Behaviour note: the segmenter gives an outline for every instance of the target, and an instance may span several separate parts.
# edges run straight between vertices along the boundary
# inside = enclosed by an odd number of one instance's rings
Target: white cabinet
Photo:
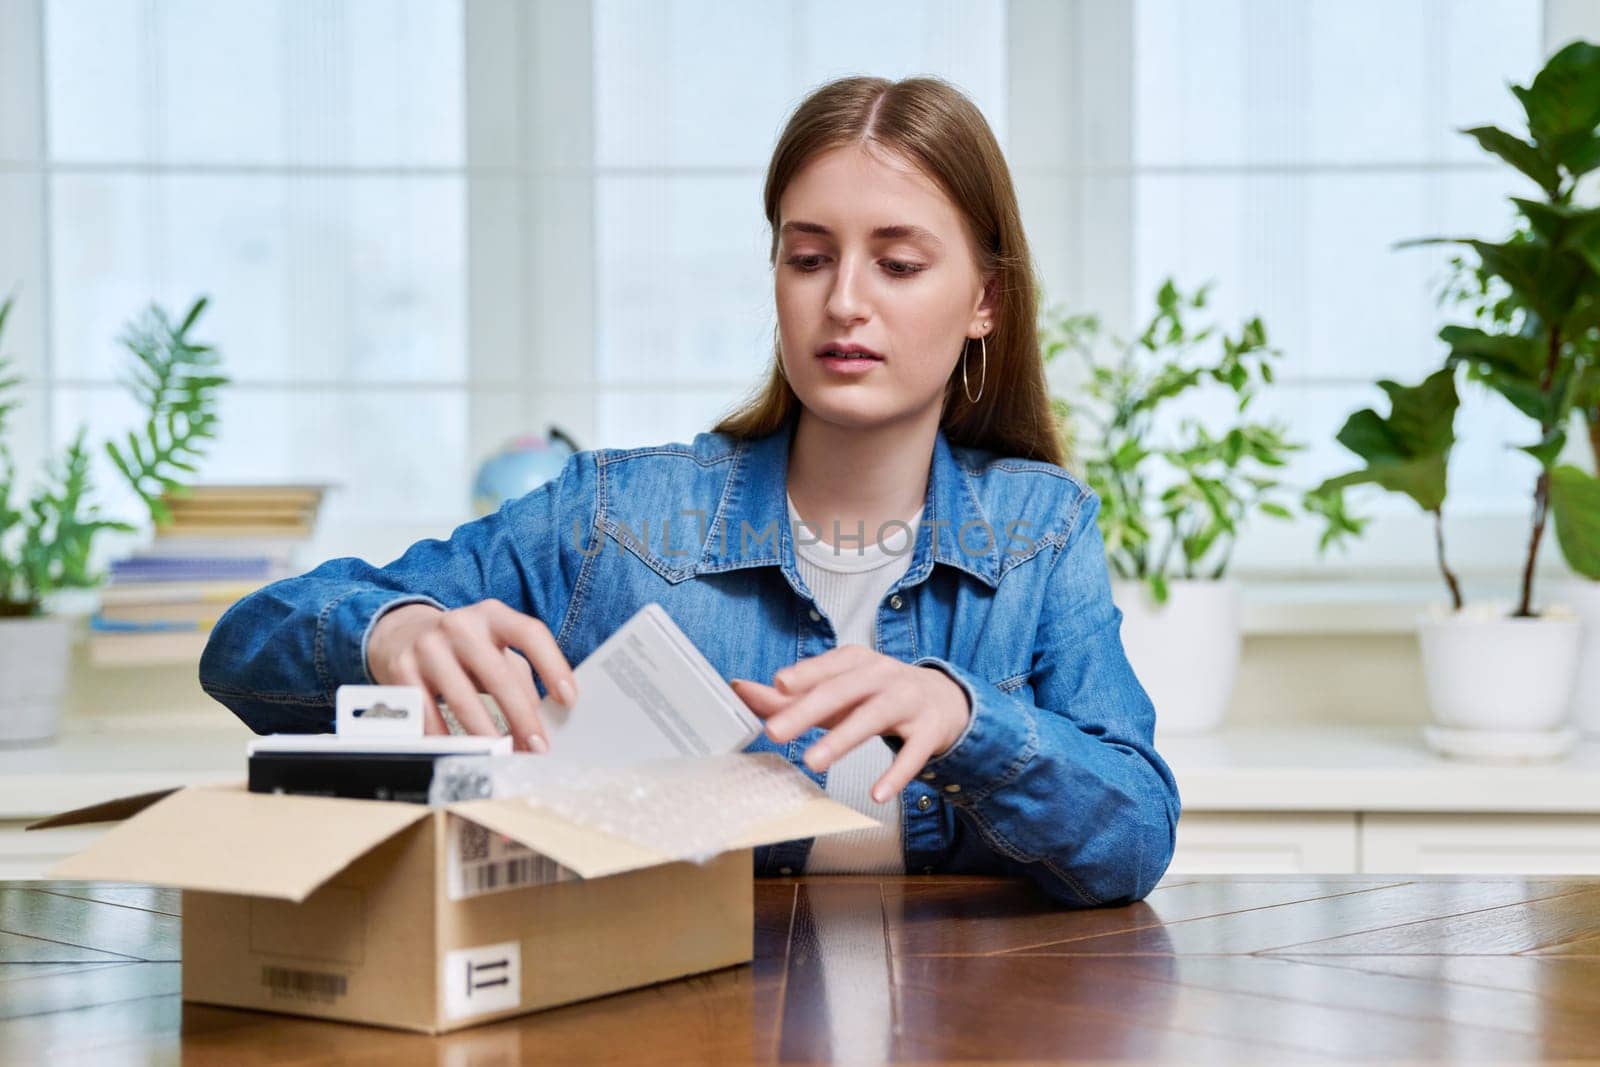
[[[1600,875],[1600,815],[1539,815],[1363,813],[1229,813],[1189,812],[1180,823],[1176,851],[1168,874],[1333,874],[1337,873],[1418,874]]]
[[[1177,776],[1183,807],[1172,874],[1372,873],[1377,874],[1600,874],[1600,741],[1585,741],[1563,760],[1540,764],[1498,765],[1449,760],[1428,751],[1415,727],[1302,726],[1224,730],[1207,736],[1168,738],[1157,745]]]
[[[1169,874],[1301,873],[1345,873],[1358,871],[1358,822],[1353,814],[1316,813],[1292,815],[1280,814],[1194,812],[1186,815],[1180,820],[1174,857]]]
[[[1489,873],[1565,875],[1600,875],[1600,815],[1455,815],[1369,814],[1362,819],[1361,836],[1362,870],[1367,872],[1422,874],[1459,873]]]

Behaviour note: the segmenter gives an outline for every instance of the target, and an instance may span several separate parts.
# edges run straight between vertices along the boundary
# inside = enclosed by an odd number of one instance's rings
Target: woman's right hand
[[[423,691],[427,734],[441,734],[449,731],[434,698],[442,697],[461,726],[471,734],[493,735],[499,732],[478,694],[483,691],[492,695],[507,719],[515,749],[546,753],[550,745],[538,712],[539,699],[534,672],[563,705],[570,707],[577,697],[574,674],[547,626],[535,617],[517,612],[499,600],[489,599],[462,608],[444,611],[427,604],[407,604],[384,613],[368,637],[368,671],[376,684],[416,686]]]

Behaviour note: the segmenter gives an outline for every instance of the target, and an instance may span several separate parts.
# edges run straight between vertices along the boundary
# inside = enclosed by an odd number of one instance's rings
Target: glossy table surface
[[[1025,883],[975,878],[818,877],[756,883],[755,963],[433,1038],[366,1027],[183,1004],[179,995],[179,894],[141,886],[74,883],[0,883],[0,1063],[456,1064],[695,1062],[1311,1062],[1337,1060],[1532,1062],[1600,1057],[1600,880],[1498,876],[1435,878],[1243,876],[1170,879],[1138,905],[1091,911],[1057,911]]]

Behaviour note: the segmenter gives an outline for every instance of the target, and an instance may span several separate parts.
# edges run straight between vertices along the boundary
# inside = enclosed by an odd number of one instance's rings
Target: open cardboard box
[[[550,810],[515,799],[470,800],[438,808],[405,803],[249,793],[242,785],[193,787],[127,798],[51,817],[32,829],[121,820],[92,846],[52,867],[50,878],[129,881],[183,889],[182,981],[185,1000],[442,1033],[504,1017],[750,961],[753,954],[752,848],[757,845],[870,827],[871,819],[816,792],[793,809],[743,828],[729,848],[703,864],[679,861],[632,840],[579,825]],[[517,851],[498,869],[538,884],[483,877],[464,896],[458,845],[464,832]]]

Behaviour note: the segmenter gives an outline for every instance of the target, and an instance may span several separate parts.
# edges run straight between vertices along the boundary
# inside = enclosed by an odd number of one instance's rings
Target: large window
[[[20,329],[9,341],[37,384],[28,397],[43,440],[58,450],[83,421],[96,440],[131,424],[137,412],[119,384],[127,355],[115,343],[124,323],[152,299],[176,311],[201,292],[213,301],[198,334],[220,346],[233,382],[224,395],[219,439],[203,472],[209,480],[328,480],[343,487],[326,504],[325,526],[346,539],[389,523],[441,527],[461,516],[468,443],[466,394],[493,384],[475,380],[468,347],[462,5],[434,0],[249,4],[52,0],[4,5],[0,40],[37,46],[36,78],[30,86],[5,66],[7,96],[34,97],[6,144],[6,234],[19,219],[36,218],[34,254],[8,266],[0,287],[20,282]],[[98,481],[114,500],[119,482],[104,463]]]
[[[1413,0],[1303,0],[1288,4],[1259,0],[1139,0],[1134,28],[1133,289],[1146,302],[1167,273],[1192,284],[1216,279],[1216,309],[1230,325],[1258,312],[1285,356],[1280,384],[1262,407],[1281,416],[1308,447],[1292,473],[1304,485],[1357,465],[1333,437],[1348,414],[1367,404],[1387,410],[1373,382],[1387,377],[1413,384],[1441,364],[1439,289],[1452,249],[1394,249],[1396,241],[1434,235],[1504,235],[1510,231],[1517,179],[1458,130],[1489,123],[1519,129],[1522,113],[1505,84],[1525,84],[1541,64],[1543,17],[1534,0]],[[1538,435],[1499,398],[1471,387],[1463,389],[1462,438],[1451,473],[1452,548],[1463,565],[1503,560],[1503,548],[1478,534],[1484,517],[1523,523],[1537,464],[1504,445],[1508,439],[1531,443]],[[1385,519],[1357,555],[1369,565],[1428,564],[1433,544],[1411,502],[1376,493],[1361,500],[1361,509]],[[1261,524],[1237,555],[1245,567],[1292,567],[1314,558],[1315,527]]]
[[[1005,129],[1005,5],[955,2],[736,4],[702,0],[643,4],[629,0],[603,0],[594,5],[596,290],[596,437],[609,443],[638,444],[690,437],[749,390],[770,360],[774,324],[761,184],[782,120],[808,89],[839,75],[865,71],[893,78],[936,72],[967,89],[999,131]]]
[[[175,306],[202,291],[214,298],[203,332],[223,348],[233,377],[207,479],[337,481],[315,552],[386,555],[468,517],[472,468],[507,437],[556,423],[593,447],[691,438],[753,386],[769,356],[774,325],[760,180],[782,120],[809,88],[843,73],[944,75],[967,91],[991,120],[1014,168],[1030,238],[1050,301],[1096,310],[1124,333],[1146,310],[1158,279],[1214,280],[1221,314],[1260,313],[1286,356],[1284,385],[1269,401],[1311,446],[1292,476],[1307,485],[1344,462],[1331,434],[1381,375],[1415,379],[1436,355],[1438,252],[1393,252],[1404,237],[1503,229],[1511,183],[1455,127],[1517,120],[1504,82],[1527,80],[1546,49],[1546,10],[1580,11],[1556,0],[1126,0],[944,0],[864,5],[834,0],[275,0],[233,5],[179,0],[7,0],[0,14],[0,287],[22,286],[9,344],[30,380],[17,444],[28,468],[86,419],[101,437],[133,415],[117,384],[119,327],[151,298]],[[1499,447],[1515,421],[1476,396],[1454,486],[1465,550],[1523,522],[1520,457]],[[1346,566],[1426,567],[1431,546],[1396,501],[1376,502],[1384,521]],[[1315,566],[1313,529],[1255,530],[1237,558],[1246,569],[1293,570]]]

